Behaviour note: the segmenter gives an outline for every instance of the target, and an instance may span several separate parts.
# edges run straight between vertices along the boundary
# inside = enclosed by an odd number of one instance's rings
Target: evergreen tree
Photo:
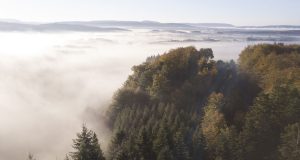
[[[103,153],[100,147],[97,136],[94,132],[91,140],[91,153],[90,160],[105,160],[104,155],[103,157]]]
[[[166,146],[162,148],[159,152],[157,158],[157,160],[174,160],[174,156],[173,156],[172,152],[168,146]]]
[[[165,121],[163,120],[160,125],[156,138],[153,143],[153,148],[157,155],[164,147],[170,147],[171,143],[170,140],[171,142],[170,136],[169,129],[168,129]]]
[[[152,149],[152,141],[145,128],[142,128],[139,134],[136,139],[136,149],[138,153],[141,160],[153,160],[155,156],[154,157],[154,153]]]
[[[103,154],[99,144],[98,141],[96,134],[92,131],[87,129],[88,128],[84,125],[83,125],[81,133],[79,133],[77,134],[77,138],[73,140],[73,147],[75,150],[75,152],[72,152],[70,153],[73,160],[105,160],[105,157],[104,159]]]
[[[294,123],[296,124],[286,126],[284,131],[281,135],[281,143],[279,147],[280,157],[281,160],[299,160],[300,158],[300,123]]]
[[[202,133],[201,132],[200,126],[194,131],[193,135],[192,144],[193,142],[192,147],[192,159],[195,160],[199,160],[203,159],[204,155],[204,146],[205,146]]]
[[[175,147],[175,154],[176,160],[189,160],[190,158],[188,148],[185,143],[184,141],[184,137],[182,133],[182,132],[178,131],[180,132],[176,132],[174,139]]]
[[[123,130],[119,130],[112,139],[109,148],[109,155],[108,159],[111,160],[127,160],[128,158],[128,154],[125,153],[125,146],[126,136],[124,131]]]
[[[264,159],[262,158],[274,159],[278,158],[278,146],[280,143],[280,134],[284,129],[286,125],[300,121],[300,96],[297,90],[291,88],[287,86],[274,87],[274,89],[269,93],[260,95],[256,100],[250,111],[247,113],[245,125],[241,137],[242,144],[244,147],[244,157],[249,160],[256,159]]]
[[[36,160],[36,159],[32,153],[29,153],[28,156],[27,160]]]

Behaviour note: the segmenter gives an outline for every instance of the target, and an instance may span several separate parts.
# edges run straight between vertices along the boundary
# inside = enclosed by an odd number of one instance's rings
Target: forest
[[[207,160],[300,160],[300,45],[287,45],[279,43],[273,44],[259,44],[246,47],[241,53],[237,62],[231,61],[225,62],[220,60],[215,61],[212,49],[202,48],[198,50],[194,47],[187,47],[174,49],[160,55],[148,57],[144,63],[132,67],[132,73],[121,88],[115,94],[107,114],[108,118],[107,122],[113,133],[111,141],[107,151],[103,156],[96,135],[84,126],[82,133],[77,135],[78,139],[74,140],[74,149],[79,152],[70,152],[71,156],[65,159],[84,160]]]

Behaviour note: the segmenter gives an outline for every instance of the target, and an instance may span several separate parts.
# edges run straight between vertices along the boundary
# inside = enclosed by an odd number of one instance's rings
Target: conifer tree
[[[112,137],[111,143],[109,147],[109,155],[108,159],[111,160],[126,160],[128,159],[128,155],[125,154],[125,152],[124,141],[126,140],[126,136],[124,131],[123,130],[119,130],[119,132],[118,130],[113,138]]]
[[[141,159],[150,160],[154,159],[154,153],[152,149],[152,142],[149,135],[148,134],[145,128],[142,128],[137,138],[136,139],[136,149],[138,152],[139,156]]]
[[[166,146],[162,148],[158,154],[157,159],[158,160],[174,160],[174,156],[173,156],[172,152],[168,146]]]
[[[32,153],[29,153],[28,156],[27,160],[36,160],[36,159]]]
[[[91,140],[91,155],[90,159],[91,158],[90,160],[103,160],[105,159],[103,155],[103,153],[100,147],[97,136],[94,132]]]
[[[175,145],[175,155],[177,160],[189,160],[190,158],[188,149],[184,141],[184,137],[182,133],[180,132],[176,132],[174,139]]]
[[[284,131],[281,135],[281,143],[279,147],[280,159],[283,160],[296,160],[300,159],[300,123],[294,123],[296,124],[289,125],[286,127],[285,127]]]
[[[105,160],[96,135],[93,131],[89,130],[85,125],[83,125],[81,133],[79,133],[77,134],[77,138],[73,140],[73,147],[75,150],[75,151],[70,153],[73,160]]]

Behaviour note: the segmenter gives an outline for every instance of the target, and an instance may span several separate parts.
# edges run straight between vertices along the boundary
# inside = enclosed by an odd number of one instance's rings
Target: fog
[[[30,151],[40,160],[48,160],[63,159],[66,153],[71,151],[72,140],[81,129],[83,123],[96,132],[101,142],[101,147],[105,150],[110,139],[111,134],[105,123],[105,112],[115,91],[121,86],[131,72],[131,67],[141,63],[149,56],[165,52],[172,48],[194,45],[196,48],[209,47],[214,50],[215,58],[224,60],[237,59],[240,51],[246,46],[257,42],[224,40],[212,41],[213,36],[203,35],[197,37],[189,33],[173,31],[155,31],[143,29],[136,29],[129,32],[108,32],[104,33],[98,32],[61,32],[57,33],[31,32],[0,32],[0,156],[0,160],[24,160]]]

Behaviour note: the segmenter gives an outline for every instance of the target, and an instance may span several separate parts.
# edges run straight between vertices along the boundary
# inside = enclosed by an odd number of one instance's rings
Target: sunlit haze
[[[299,7],[300,1],[296,0],[253,0],[249,1],[243,0],[173,0],[90,0],[86,1],[80,0],[53,0],[49,1],[31,0],[0,0],[0,6],[1,14],[0,18],[5,18],[22,20],[27,21],[40,21],[44,22],[80,20],[152,20],[166,22],[206,22],[230,23],[236,25],[275,25],[282,24],[291,25],[300,25],[300,21],[299,17],[300,13]]]

